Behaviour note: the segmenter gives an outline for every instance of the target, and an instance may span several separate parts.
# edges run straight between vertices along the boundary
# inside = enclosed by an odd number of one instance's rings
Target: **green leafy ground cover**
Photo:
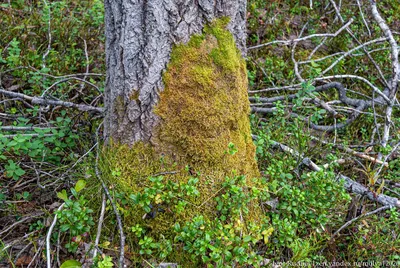
[[[333,238],[333,234],[349,219],[354,206],[356,215],[376,209],[378,205],[361,196],[347,193],[335,176],[339,171],[368,186],[373,191],[399,197],[399,190],[382,184],[383,179],[399,184],[400,171],[396,154],[389,159],[389,164],[375,181],[376,163],[357,158],[334,146],[333,142],[362,152],[369,148],[375,121],[382,124],[384,120],[374,115],[372,108],[349,126],[334,133],[319,133],[310,129],[307,123],[289,115],[293,113],[309,117],[313,123],[333,124],[324,109],[310,104],[308,99],[313,92],[313,85],[306,83],[293,100],[284,99],[274,105],[275,111],[268,115],[252,114],[250,118],[261,178],[249,191],[244,176],[227,176],[222,188],[212,196],[218,215],[214,221],[200,214],[187,221],[172,226],[172,236],[150,237],[149,221],[168,210],[180,213],[192,205],[188,202],[199,194],[199,174],[192,174],[186,182],[172,181],[169,175],[149,176],[139,192],[122,191],[110,180],[109,190],[124,220],[134,213],[140,213],[141,222],[125,221],[124,232],[130,237],[125,256],[130,266],[150,266],[165,261],[222,267],[258,266],[269,261],[396,261],[400,260],[399,213],[394,209],[356,221]],[[51,237],[54,264],[64,266],[88,263],[92,256],[89,248],[93,247],[101,205],[101,190],[93,170],[97,128],[102,120],[99,115],[60,107],[39,107],[18,98],[0,97],[0,262],[17,266],[32,264],[44,268],[46,261],[44,239],[55,214],[59,218]],[[0,87],[21,93],[101,107],[105,72],[103,24],[103,2],[95,0],[85,1],[13,1],[0,5]],[[315,1],[311,11],[308,1],[277,1],[249,0],[248,5],[248,47],[272,41],[296,38],[307,23],[304,35],[333,32],[340,28],[331,7],[326,9],[327,1]],[[290,47],[276,45],[248,51],[247,66],[250,91],[292,84],[295,78]],[[105,222],[94,267],[111,267],[118,261],[119,237],[111,204],[107,201]],[[379,84],[379,75],[364,54],[360,53],[338,63],[328,74],[350,73],[368,77],[371,82]],[[350,28],[361,42],[370,40],[355,2],[343,1],[341,9],[344,19],[355,18]],[[346,32],[327,41],[315,56],[322,57],[354,47],[354,41]],[[330,164],[328,168],[316,173],[301,164],[301,159],[274,148],[271,141],[281,142],[313,160],[319,165]],[[382,14],[393,29],[398,28],[400,17],[399,5],[394,0],[378,2]],[[258,224],[241,220],[254,200],[262,200],[263,221]],[[336,59],[330,58],[325,61],[312,62],[304,67],[302,76],[308,79],[316,77]],[[373,152],[387,154],[399,139],[398,109],[395,107],[390,146],[383,148],[374,143]],[[298,60],[305,60],[321,39],[313,39],[297,47],[296,56]],[[373,54],[385,75],[390,74],[389,51],[384,49]],[[372,92],[361,83],[347,79],[347,86],[354,92],[370,96]],[[233,142],[226,147],[226,154],[233,158],[243,154]],[[112,165],[108,175],[117,181],[125,172]],[[326,101],[338,98],[337,93],[333,91],[314,95]],[[257,99],[276,96],[275,92],[250,94]],[[370,30],[376,38],[382,31],[371,22]],[[388,48],[380,43],[369,49]],[[311,137],[317,136],[330,142],[324,143]],[[65,202],[64,208],[56,213],[57,208]],[[197,83],[210,83],[215,81],[202,80]],[[185,260],[179,259],[185,251]],[[364,8],[366,18],[371,18]],[[88,72],[93,75],[77,75]],[[378,114],[384,112],[377,107]],[[341,165],[339,159],[346,159]]]

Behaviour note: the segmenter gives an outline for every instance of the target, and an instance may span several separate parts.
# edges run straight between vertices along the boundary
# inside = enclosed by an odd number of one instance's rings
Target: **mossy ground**
[[[103,174],[117,188],[129,193],[142,192],[148,182],[147,178],[159,174],[174,173],[165,175],[165,179],[184,183],[191,177],[196,176],[199,180],[198,187],[200,195],[187,200],[190,205],[180,215],[166,211],[149,220],[142,219],[144,212],[133,211],[124,217],[127,227],[139,224],[148,227],[148,234],[158,239],[161,234],[167,237],[175,222],[185,222],[199,214],[211,220],[216,217],[216,205],[212,197],[221,192],[221,186],[226,176],[247,175],[247,185],[251,186],[259,174],[255,156],[255,148],[252,142],[249,119],[249,105],[247,91],[247,75],[245,62],[236,46],[232,34],[224,28],[229,20],[220,19],[205,27],[202,35],[194,35],[187,44],[176,45],[173,49],[170,62],[163,76],[165,89],[160,93],[160,101],[155,110],[160,119],[160,123],[155,132],[151,144],[139,142],[131,146],[111,144],[104,151],[103,166]],[[248,220],[259,221],[261,211],[256,204],[252,204]],[[121,172],[117,177],[111,175],[114,170]]]

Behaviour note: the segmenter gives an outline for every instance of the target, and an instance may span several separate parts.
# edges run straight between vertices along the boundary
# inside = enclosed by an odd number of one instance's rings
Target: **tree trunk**
[[[154,109],[159,100],[159,94],[164,88],[161,75],[168,65],[173,44],[187,43],[192,35],[201,33],[205,24],[210,23],[213,19],[225,16],[231,19],[228,27],[235,39],[238,47],[245,55],[246,21],[246,0],[240,0],[211,0],[186,1],[182,0],[137,0],[131,1],[123,0],[113,1],[105,0],[106,17],[106,47],[107,75],[105,95],[108,112],[105,124],[105,131],[106,139],[112,138],[116,142],[132,145],[138,141],[148,141],[152,138],[155,126],[159,123],[159,117],[155,114]]]
[[[239,175],[245,175],[245,192],[254,185],[252,178],[259,177],[248,117],[250,110],[247,92],[247,73],[244,59],[246,30],[245,24],[246,0],[213,0],[183,1],[179,0],[115,1],[106,0],[106,53],[107,61],[105,138],[108,144],[104,156],[103,174],[118,188],[133,193],[143,192],[149,184],[146,178],[162,175],[175,183],[188,183],[195,176],[200,195],[189,197],[191,206],[183,211],[174,213],[171,204],[164,204],[163,213],[151,213],[151,220],[146,220],[150,214],[137,211],[124,218],[128,226],[143,224],[154,237],[171,234],[171,227],[175,222],[182,223],[189,221],[198,214],[210,220],[218,216],[214,198],[221,190],[226,177],[235,178]],[[251,218],[251,223],[260,220],[261,211],[256,203],[248,201],[249,210],[235,222]],[[153,208],[163,202],[155,198],[151,201]]]

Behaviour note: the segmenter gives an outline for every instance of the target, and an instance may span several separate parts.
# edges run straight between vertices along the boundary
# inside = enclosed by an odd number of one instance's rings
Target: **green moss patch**
[[[229,172],[235,170],[250,177],[259,175],[256,163],[254,159],[254,147],[252,142],[248,117],[249,111],[249,105],[247,93],[247,78],[245,62],[236,46],[232,34],[225,29],[226,21],[221,19],[205,27],[203,34],[192,37],[188,44],[180,44],[173,49],[170,62],[164,77],[165,88],[160,97],[160,102],[155,111],[161,119],[161,123],[157,132],[156,141],[161,151],[167,154],[172,152],[182,158],[185,162],[194,166],[212,167]],[[227,148],[229,143],[233,143],[239,152],[233,156],[227,158]]]
[[[160,100],[154,111],[159,116],[160,122],[154,133],[151,143],[139,142],[131,146],[111,144],[105,149],[102,167],[104,176],[120,191],[124,192],[129,200],[134,202],[139,209],[121,208],[127,228],[138,225],[146,230],[146,235],[157,241],[164,241],[175,238],[173,227],[176,223],[184,225],[200,214],[207,221],[212,222],[222,214],[217,208],[217,196],[225,194],[225,198],[230,198],[225,186],[227,177],[234,178],[242,175],[240,191],[244,191],[242,196],[250,196],[252,187],[258,184],[259,173],[255,157],[255,148],[252,142],[249,119],[249,105],[247,93],[247,76],[245,62],[236,46],[232,35],[225,27],[227,20],[221,19],[205,27],[203,34],[193,36],[187,44],[179,44],[174,47],[171,54],[171,60],[163,76],[165,89],[160,93]],[[228,215],[222,219],[227,223],[246,221],[254,223],[261,222],[261,211],[252,197],[245,202],[245,212],[236,212],[234,218]],[[128,232],[128,239],[133,247],[140,247],[138,237]],[[181,249],[175,247],[170,256],[176,256]],[[243,234],[250,232],[243,223]],[[194,186],[198,194],[189,193]],[[174,193],[169,196],[165,193]]]

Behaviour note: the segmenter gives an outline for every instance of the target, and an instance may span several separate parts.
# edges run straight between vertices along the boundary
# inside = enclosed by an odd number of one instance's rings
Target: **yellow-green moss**
[[[164,82],[165,88],[160,97],[160,102],[155,111],[162,120],[155,139],[159,145],[159,149],[165,153],[171,150],[178,155],[185,161],[195,166],[213,167],[228,172],[234,169],[241,173],[250,176],[259,176],[254,156],[254,147],[252,143],[248,118],[249,106],[247,91],[247,78],[245,62],[236,46],[232,34],[225,27],[228,19],[221,19],[205,27],[203,34],[192,37],[188,44],[180,44],[173,49],[170,62],[164,75]],[[227,157],[227,147],[230,142],[234,143],[238,150],[237,154],[232,157]]]
[[[139,101],[139,91],[137,90],[132,90],[132,93],[129,98],[130,100],[134,100]]]
[[[133,226],[138,223],[146,227],[150,235],[156,237],[161,234],[167,237],[174,223],[187,221],[200,214],[209,219],[217,217],[213,198],[221,189],[221,185],[226,176],[246,174],[249,187],[253,184],[251,178],[259,176],[255,155],[255,148],[252,142],[248,116],[249,112],[249,105],[247,93],[247,76],[245,62],[236,46],[232,34],[225,28],[228,21],[225,17],[205,27],[203,34],[193,36],[187,44],[176,45],[172,50],[171,59],[163,76],[164,89],[160,94],[160,100],[154,111],[160,117],[160,122],[154,133],[151,143],[146,144],[139,142],[131,146],[110,144],[104,153],[103,166],[105,177],[110,178],[112,184],[126,192],[141,192],[146,187],[147,177],[173,171],[174,174],[165,175],[166,179],[176,182],[186,182],[191,175],[184,167],[188,164],[192,171],[200,174],[198,188],[201,193],[199,197],[187,201],[191,203],[182,214],[162,213],[150,220],[142,219],[143,213],[133,211],[124,217],[126,226]],[[261,214],[255,203],[248,216],[256,222]],[[238,152],[232,155],[228,153],[228,143],[233,143]],[[121,173],[117,178],[110,175],[113,170],[117,170]]]

